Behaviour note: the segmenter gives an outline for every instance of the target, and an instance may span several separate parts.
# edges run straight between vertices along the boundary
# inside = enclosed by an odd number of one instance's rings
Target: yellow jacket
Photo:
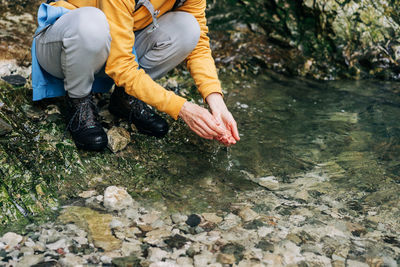
[[[106,72],[114,81],[116,85],[124,87],[127,93],[134,96],[177,119],[180,110],[186,100],[170,91],[167,90],[152,80],[142,69],[138,69],[138,65],[135,60],[134,56],[131,52],[134,45],[135,39],[134,31],[141,30],[152,23],[152,18],[149,12],[143,6],[135,11],[135,0],[69,0],[67,1],[58,1],[51,4],[53,5],[73,9],[85,6],[91,6],[99,8],[105,13],[110,27],[110,31],[112,39],[110,53],[106,65]],[[175,10],[191,13],[197,20],[201,29],[200,39],[196,47],[186,59],[187,66],[203,98],[205,98],[210,94],[216,92],[221,93],[221,86],[217,74],[214,61],[212,57],[207,35],[208,29],[205,16],[206,0],[187,0],[183,5]],[[156,10],[160,10],[158,17],[171,10],[176,0],[150,0]]]

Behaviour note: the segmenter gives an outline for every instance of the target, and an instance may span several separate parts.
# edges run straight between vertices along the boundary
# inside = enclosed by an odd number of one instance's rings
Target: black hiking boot
[[[133,123],[139,132],[149,135],[161,138],[165,136],[169,129],[168,123],[160,116],[153,111],[148,105],[136,98],[125,93],[124,88],[120,87],[116,87],[110,98],[109,111],[115,116],[126,119],[129,123]]]
[[[98,115],[97,108],[92,99],[92,93],[87,96],[82,98],[71,98],[67,96],[67,117],[68,123],[67,128],[70,132],[75,143],[78,149],[82,149],[92,151],[102,151],[107,146],[108,140],[107,136],[102,127],[98,119]]]

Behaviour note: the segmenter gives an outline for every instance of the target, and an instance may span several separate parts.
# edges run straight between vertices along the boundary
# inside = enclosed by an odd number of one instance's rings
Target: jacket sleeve
[[[187,12],[194,16],[200,25],[200,38],[198,44],[192,52],[187,58],[187,66],[198,88],[204,99],[210,94],[216,92],[221,94],[221,87],[214,61],[211,52],[208,34],[208,28],[206,24],[205,10],[206,8],[206,0],[188,0],[181,6],[175,10]]]
[[[152,80],[150,76],[145,73],[143,69],[138,69],[138,65],[132,52],[132,47],[134,46],[135,38],[133,30],[134,23],[133,14],[135,10],[135,1],[129,0],[100,0],[100,7],[106,15],[110,28],[111,38],[112,38],[109,56],[106,65],[106,72],[114,81],[116,85],[124,87],[127,93],[134,96],[159,110],[167,113],[175,119],[177,119],[180,110],[186,100],[170,91],[167,90]]]

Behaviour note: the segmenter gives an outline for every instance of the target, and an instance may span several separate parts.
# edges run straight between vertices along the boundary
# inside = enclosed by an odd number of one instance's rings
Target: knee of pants
[[[76,10],[78,13],[76,21],[72,23],[71,27],[67,31],[66,38],[70,38],[74,39],[78,42],[80,47],[89,53],[97,53],[102,52],[106,49],[108,54],[110,45],[111,39],[109,27],[106,17],[103,12],[99,9],[92,7],[83,7]]]
[[[176,29],[175,33],[178,40],[176,40],[176,44],[179,45],[181,50],[187,52],[185,53],[190,53],[196,46],[199,40],[200,36],[200,28],[199,24],[193,15],[189,13],[185,12],[173,12],[175,17],[174,19],[176,22]]]

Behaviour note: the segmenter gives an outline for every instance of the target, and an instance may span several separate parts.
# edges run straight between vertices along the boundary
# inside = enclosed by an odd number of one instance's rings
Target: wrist
[[[219,93],[212,93],[206,97],[206,101],[210,108],[212,112],[221,111],[227,109],[225,103],[221,94]]]

